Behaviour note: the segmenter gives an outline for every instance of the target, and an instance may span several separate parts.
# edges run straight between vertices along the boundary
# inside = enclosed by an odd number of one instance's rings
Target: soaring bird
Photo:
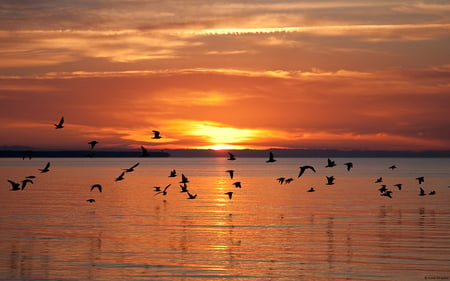
[[[420,186],[420,191],[419,196],[425,196],[426,194],[423,188],[421,187]]]
[[[180,185],[181,191],[179,191],[183,193],[184,192],[188,192],[188,187],[186,183],[183,183],[183,185]]]
[[[141,148],[141,152],[142,152],[141,156],[144,157],[148,157],[149,155],[149,154],[147,150],[144,146],[139,147]]]
[[[353,163],[352,162],[348,162],[343,164],[346,165],[347,171],[351,171],[349,170],[353,168]]]
[[[228,153],[229,156],[227,160],[236,160],[235,155],[229,152]]]
[[[395,185],[398,189],[399,190],[403,189],[402,188],[402,184],[395,184],[394,187]]]
[[[125,172],[122,172],[115,180],[115,181],[119,181],[124,180],[124,178]]]
[[[64,125],[64,117],[61,117],[61,118],[58,124],[54,124],[55,128],[55,129],[59,129],[64,128],[63,123]]]
[[[93,186],[92,184],[90,191],[92,191],[96,188],[100,191],[98,192],[102,192],[102,186],[99,184],[94,184]]]
[[[165,196],[166,194],[167,196],[167,190],[171,185],[172,184],[168,184],[163,190],[164,191],[160,191],[158,192],[153,196],[159,195],[157,194],[161,194]]]
[[[388,168],[392,170],[393,170],[397,168],[396,165],[393,165]]]
[[[301,177],[307,169],[309,169],[313,171],[313,172],[317,172],[316,171],[314,167],[309,165],[307,165],[299,167],[300,169],[298,176],[299,177]]]
[[[241,188],[242,186],[241,187],[241,182],[237,181],[238,182],[234,182],[233,185],[237,188]]]
[[[315,192],[315,190],[312,186],[309,190],[306,191],[308,192]]]
[[[268,163],[272,163],[276,161],[276,159],[274,159],[274,156],[272,152],[269,153],[269,159],[265,162]]]
[[[392,198],[391,193],[392,195],[392,191],[388,190],[387,190],[381,194],[379,195],[387,197]]]
[[[189,183],[189,181],[187,177],[183,174],[182,175],[182,179],[180,183]]]
[[[49,171],[50,163],[49,161],[43,169],[38,169],[42,172],[40,173],[45,173],[50,171],[50,169]]]
[[[99,143],[98,141],[94,140],[87,143],[90,144],[92,150],[93,148],[94,150],[95,145]]]
[[[11,189],[9,190],[13,191],[17,191],[22,189],[20,189],[20,184],[11,180],[8,180],[8,181],[11,185]]]
[[[226,171],[229,175],[231,180],[232,178],[233,180],[234,174],[234,170],[227,170]]]
[[[152,139],[160,139],[162,138],[159,131],[155,130],[151,131],[153,132],[153,135]]]
[[[328,158],[327,161],[327,165],[324,167],[332,167],[336,166],[336,165],[335,161],[332,161],[332,160]]]
[[[334,184],[334,180],[335,180],[334,176],[326,176],[327,180],[327,181],[326,185],[332,185]]]
[[[420,185],[421,184],[424,182],[424,177],[423,176],[421,177],[417,177],[416,179]]]
[[[231,190],[230,192],[227,192],[223,194],[228,195],[228,197],[231,201],[233,193]]]
[[[24,190],[28,182],[29,183],[33,184],[33,181],[30,179],[24,179],[26,180],[22,180],[21,190]]]
[[[176,170],[174,169],[170,171],[170,175],[167,177],[176,177],[177,175]]]
[[[195,199],[197,196],[197,194],[194,195],[189,192],[187,192],[188,196],[187,200],[188,199]]]
[[[87,199],[86,201],[90,203],[94,203],[95,201],[95,199]]]
[[[140,164],[139,162],[135,164],[129,168],[123,169],[121,170],[123,170],[127,173],[132,172],[134,171],[134,167],[135,168]]]

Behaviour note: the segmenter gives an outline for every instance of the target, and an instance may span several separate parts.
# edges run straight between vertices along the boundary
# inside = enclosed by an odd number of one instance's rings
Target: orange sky
[[[88,142],[94,139],[99,141],[98,149],[145,146],[151,149],[176,148],[301,148],[391,150],[450,150],[450,142],[450,6],[448,1],[233,1],[115,1],[93,0],[89,1],[1,1],[0,9],[0,147],[21,146],[46,149],[50,148],[89,149]],[[65,129],[55,130],[53,125],[62,115],[66,120]],[[151,139],[151,130],[159,130],[164,138],[157,140]]]

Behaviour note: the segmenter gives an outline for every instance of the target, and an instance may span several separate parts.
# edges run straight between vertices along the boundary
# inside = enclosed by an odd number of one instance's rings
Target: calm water
[[[450,280],[450,159],[392,159],[336,158],[337,167],[325,168],[326,158],[280,158],[274,163],[267,163],[261,158],[239,158],[235,161],[228,161],[224,158],[129,158],[31,159],[0,159],[0,280],[327,280]],[[28,175],[36,175],[34,182],[21,191],[10,191],[9,179],[19,182]],[[199,195],[193,200],[188,200],[186,193],[180,193],[181,172],[189,178],[189,192]],[[378,177],[393,191],[391,199],[380,195]],[[121,181],[114,181],[121,171],[137,163],[141,163]],[[307,171],[298,179],[299,165],[314,165],[317,172]],[[155,193],[153,187],[169,185],[167,196]],[[294,178],[290,184],[279,185],[277,177]],[[435,189],[436,195],[418,196],[420,185],[427,193]],[[103,185],[103,192],[90,191],[91,185],[97,183]],[[37,169],[42,168],[51,161],[50,172],[41,174]],[[335,185],[327,186],[326,176],[336,176]],[[348,172],[343,164],[348,161],[354,162],[354,169]],[[176,178],[167,177],[173,168],[179,173]],[[227,169],[235,169],[234,180],[226,173]],[[415,178],[425,176],[425,182],[419,185]],[[229,191],[235,192],[231,201],[224,193]],[[240,180],[242,188],[236,188],[231,184]],[[401,192],[392,185],[403,183]],[[316,191],[311,193],[305,192],[312,186]],[[387,168],[394,164],[399,168],[393,170]],[[85,202],[92,197],[96,203]]]

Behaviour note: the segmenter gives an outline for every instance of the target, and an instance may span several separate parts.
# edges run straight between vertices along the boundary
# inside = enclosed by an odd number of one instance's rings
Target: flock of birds
[[[15,191],[24,190],[28,184],[34,184],[33,180],[37,177],[32,175],[24,178],[22,181],[18,182],[8,179],[11,186],[11,191]],[[181,174],[180,187],[180,193],[187,193],[187,199],[196,199],[197,195],[190,192],[188,187],[189,179],[183,174]],[[392,198],[393,191],[388,188],[383,182],[383,178],[379,177],[374,182],[381,185],[379,189],[380,196]],[[123,168],[121,173],[115,178],[115,182],[121,181],[125,179],[125,175],[134,171],[141,164],[138,162],[128,168]],[[301,177],[306,173],[316,173],[315,167],[311,165],[299,166],[299,171],[297,178]],[[163,188],[156,186],[153,187],[155,193],[154,196],[160,195],[165,196],[168,194],[168,190],[173,184],[168,184]],[[292,178],[280,177],[276,179],[279,184],[288,184],[295,180]],[[425,193],[424,187],[419,186],[419,196],[432,195],[436,194],[435,189]],[[97,183],[90,186],[90,192],[97,191],[101,193],[103,189],[101,184]],[[330,186],[335,184],[335,176],[326,176],[326,185]],[[37,169],[42,173],[49,173],[51,164],[49,161],[43,168]],[[274,156],[273,152],[269,152],[269,156],[265,163],[273,163],[277,161]],[[60,129],[64,128],[64,117],[61,117],[60,121],[54,125],[56,129]],[[337,166],[336,162],[328,158],[325,167],[330,168]],[[161,139],[162,137],[159,131],[153,130],[153,134],[152,139]],[[24,152],[23,159],[27,158],[32,159],[32,151],[29,150]],[[88,142],[92,151],[99,142],[95,140]],[[349,172],[353,169],[353,162],[348,162],[344,164]],[[225,171],[233,181],[235,171],[231,169]],[[170,173],[168,177],[173,178],[178,177],[177,172],[174,168]],[[235,181],[231,184],[236,188],[242,188],[241,181]],[[228,151],[228,160],[232,161],[236,160],[236,156]],[[415,178],[420,186],[424,182],[425,178],[422,176]],[[147,150],[141,145],[142,157],[148,156]],[[233,197],[233,191],[229,191],[224,193],[231,200]],[[393,185],[398,191],[402,190],[402,183]],[[85,201],[91,203],[95,202],[95,198],[90,198]],[[314,187],[310,187],[306,192],[315,192]],[[387,168],[392,170],[397,169],[396,164]]]

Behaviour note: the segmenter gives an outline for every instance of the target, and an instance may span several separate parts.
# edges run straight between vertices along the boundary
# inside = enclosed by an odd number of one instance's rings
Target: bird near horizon
[[[127,173],[133,172],[136,167],[141,163],[138,162],[129,168],[121,169],[123,170]]]
[[[92,150],[93,149],[95,149],[93,148],[97,145],[96,144],[100,143],[98,141],[94,140],[87,143],[90,144]]]
[[[395,184],[394,187],[395,185],[398,189],[399,190],[403,189],[402,188],[402,184]]]
[[[101,191],[102,193],[102,188],[101,184],[93,184],[91,187],[90,191],[92,192],[94,189],[98,189],[100,193]]]
[[[85,200],[90,203],[94,203],[95,201],[95,199],[91,199],[93,198]]]
[[[305,166],[301,166],[299,167],[300,169],[298,176],[299,177],[301,177],[307,169],[309,169],[313,171],[314,172],[316,172],[315,168],[313,166],[307,165],[303,165]]]
[[[124,178],[125,172],[123,172],[114,180],[116,181],[120,181],[124,180]]]
[[[236,160],[236,159],[235,155],[229,152],[228,153],[229,156],[227,160]]]
[[[332,167],[336,166],[336,165],[335,161],[334,161],[329,158],[327,160],[327,165],[324,167]]]
[[[334,185],[335,183],[334,184],[335,177],[333,176],[326,176],[327,180],[326,186],[327,185]]]
[[[424,177],[423,176],[421,177],[417,177],[416,179],[420,185],[421,184],[424,182]]]
[[[160,139],[162,138],[160,134],[160,131],[154,130],[152,130],[153,134],[152,140],[153,139]]]
[[[64,128],[64,117],[61,117],[61,118],[58,124],[54,124],[55,128],[56,129],[60,129]]]
[[[352,162],[348,162],[343,164],[346,166],[347,171],[350,171],[353,167],[353,163]]]
[[[421,186],[419,189],[419,196],[425,196],[426,194],[423,188]]]
[[[22,179],[21,190],[24,190],[27,184],[28,183],[29,183],[33,184],[34,182],[30,179],[24,179],[23,181]]]
[[[40,171],[42,172],[40,173],[46,173],[50,171],[49,169],[50,165],[50,162],[47,162],[46,166],[42,169],[37,169]]]
[[[279,183],[279,184],[283,184],[285,180],[285,177],[280,177],[276,179]]]
[[[10,191],[16,191],[21,190],[20,188],[20,184],[11,180],[8,179],[8,181],[11,185],[11,187]]]
[[[393,170],[397,168],[396,165],[393,165],[388,168],[392,170]]]
[[[382,177],[380,177],[376,179],[375,183],[381,183],[383,181]]]
[[[187,177],[182,173],[181,177],[182,175],[182,181],[181,179],[180,183],[189,183],[189,181]]]
[[[276,161],[275,157],[274,159],[274,154],[271,152],[269,152],[269,159],[265,162],[268,163],[272,163]]]
[[[174,168],[172,171],[171,169],[169,176],[167,177],[176,177],[177,175],[176,171]]]
[[[159,195],[157,194],[162,194],[164,196],[168,195],[167,194],[167,192],[168,188],[172,185],[170,184],[169,184],[161,191],[157,192],[154,196]]]
[[[147,150],[144,146],[140,146],[141,150],[141,154],[142,152],[141,156],[144,157],[148,157],[149,155],[148,151]]]

